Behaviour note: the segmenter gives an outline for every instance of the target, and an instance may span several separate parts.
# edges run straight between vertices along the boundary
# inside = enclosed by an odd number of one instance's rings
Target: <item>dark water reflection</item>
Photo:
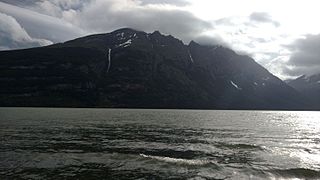
[[[251,179],[289,179],[293,178],[308,179],[320,179],[320,112],[246,111],[217,111],[161,110],[99,109],[59,109],[37,108],[0,108],[0,133],[1,137],[0,158],[0,179]]]

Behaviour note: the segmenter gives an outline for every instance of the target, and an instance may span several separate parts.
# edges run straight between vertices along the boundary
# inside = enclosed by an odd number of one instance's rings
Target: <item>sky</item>
[[[309,75],[320,73],[320,25],[319,21],[320,13],[319,8],[320,4],[319,0],[49,0],[0,0],[0,50],[18,49],[48,45],[53,43],[62,42],[90,34],[110,32],[120,28],[127,27],[148,32],[158,30],[164,34],[170,34],[181,39],[186,44],[193,40],[201,44],[212,45],[222,45],[232,49],[241,54],[246,54],[252,57],[260,64],[281,79],[288,79],[297,77],[305,74]]]

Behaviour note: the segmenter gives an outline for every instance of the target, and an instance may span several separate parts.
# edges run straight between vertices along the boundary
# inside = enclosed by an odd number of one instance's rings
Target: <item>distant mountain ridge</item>
[[[320,108],[320,73],[316,74],[310,75],[303,75],[297,78],[298,79],[291,80],[287,82],[288,84],[289,85],[298,91],[310,102],[311,102],[316,109]]]
[[[143,108],[183,108],[226,109],[306,109],[310,107],[299,93],[247,56],[239,55],[230,49],[220,46],[204,46],[192,41],[187,46],[180,40],[170,35],[163,35],[157,31],[150,33],[124,28],[109,33],[92,35],[45,47],[0,52],[0,66],[1,70],[0,77],[0,106],[43,106],[66,107],[120,107]]]

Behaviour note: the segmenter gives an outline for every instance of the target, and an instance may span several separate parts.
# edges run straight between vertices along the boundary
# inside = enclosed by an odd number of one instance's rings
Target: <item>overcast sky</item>
[[[239,53],[248,54],[270,71],[282,79],[292,78],[304,74],[320,73],[320,25],[319,21],[320,13],[319,9],[320,5],[319,0],[192,0],[60,0],[0,0],[0,50],[25,48],[45,45],[68,40],[94,33],[109,32],[122,27],[128,27],[149,32],[157,30],[165,34],[171,34],[181,39],[187,44],[192,40],[205,44],[219,44],[231,48]]]

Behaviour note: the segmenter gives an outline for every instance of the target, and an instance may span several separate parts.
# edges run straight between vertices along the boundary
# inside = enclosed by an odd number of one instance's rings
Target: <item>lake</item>
[[[59,108],[0,108],[0,179],[293,179],[320,179],[320,112],[280,111],[233,111],[199,110],[159,110],[137,109],[93,109]]]

